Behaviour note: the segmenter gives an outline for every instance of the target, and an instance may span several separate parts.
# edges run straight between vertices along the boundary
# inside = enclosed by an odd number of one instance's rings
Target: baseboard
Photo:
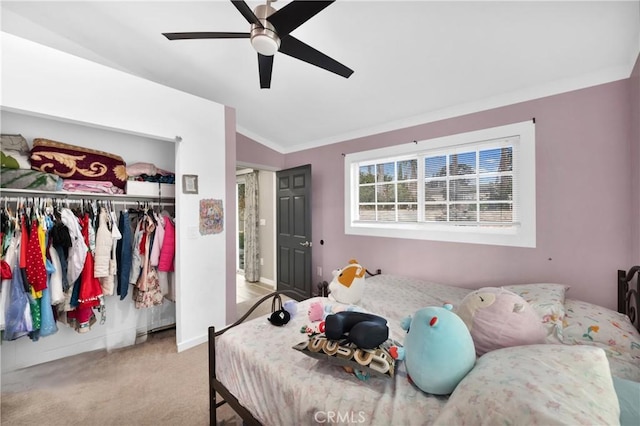
[[[208,342],[208,334],[204,334],[206,335],[199,336],[184,342],[177,343],[177,352],[181,352],[187,350],[204,343]]]
[[[271,288],[275,290],[276,284],[274,280],[269,279],[262,277],[260,277],[259,283],[267,285],[271,287]]]

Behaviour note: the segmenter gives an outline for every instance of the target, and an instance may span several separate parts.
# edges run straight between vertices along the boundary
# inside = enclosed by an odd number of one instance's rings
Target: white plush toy
[[[351,259],[346,267],[333,271],[333,279],[329,285],[329,299],[340,303],[349,304],[357,304],[363,296],[365,284],[365,274],[366,270],[363,266],[359,265],[355,259]]]

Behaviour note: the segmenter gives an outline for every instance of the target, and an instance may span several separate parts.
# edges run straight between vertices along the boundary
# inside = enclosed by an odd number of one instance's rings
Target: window
[[[535,134],[533,121],[510,125],[352,154],[345,155],[345,232],[349,234],[530,247],[535,247]]]

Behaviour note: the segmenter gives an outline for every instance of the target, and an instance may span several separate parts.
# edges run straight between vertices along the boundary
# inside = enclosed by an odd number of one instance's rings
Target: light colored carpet
[[[77,355],[4,374],[1,382],[0,421],[1,425],[30,425],[41,424],[56,425],[79,424],[106,425],[209,425],[208,370],[208,344],[202,344],[177,354],[175,342],[175,329],[150,334],[145,343],[112,351],[96,351]],[[241,419],[225,404],[217,410],[218,425],[242,425]],[[271,309],[271,300],[262,304],[249,318],[255,318],[268,315]],[[245,313],[255,300],[238,304],[238,318]]]

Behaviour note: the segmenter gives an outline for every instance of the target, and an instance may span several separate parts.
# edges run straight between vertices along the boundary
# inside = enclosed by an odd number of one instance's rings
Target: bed
[[[628,271],[618,271],[618,312],[570,298],[569,287],[558,284],[540,283],[504,287],[524,297],[539,314],[547,330],[546,344],[510,347],[493,351],[478,358],[475,365],[448,397],[426,394],[409,382],[402,362],[396,362],[394,377],[378,375],[363,381],[333,363],[307,356],[292,348],[308,337],[299,331],[309,324],[307,310],[312,302],[329,302],[325,297],[315,297],[298,303],[296,315],[284,327],[274,327],[265,317],[243,322],[253,309],[237,322],[219,331],[209,327],[209,369],[211,424],[216,424],[216,409],[227,402],[249,424],[277,425],[330,423],[347,424],[550,424],[640,424],[637,408],[640,403],[640,334],[638,330],[638,274],[640,267],[635,266]],[[388,319],[390,338],[401,344],[406,333],[400,325],[400,319],[423,307],[457,303],[473,290],[393,275],[382,274],[366,278],[367,291],[358,305],[364,310]],[[263,298],[256,305],[287,292],[276,292]],[[217,402],[216,393],[223,398]]]

